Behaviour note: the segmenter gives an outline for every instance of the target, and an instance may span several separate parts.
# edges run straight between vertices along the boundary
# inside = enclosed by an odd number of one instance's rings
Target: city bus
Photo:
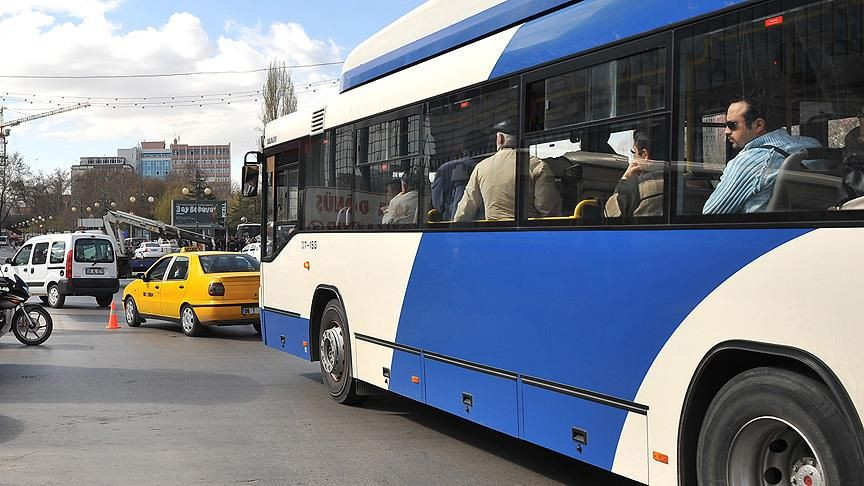
[[[244,237],[253,238],[260,234],[260,223],[238,223],[236,230],[236,235]]]
[[[243,180],[262,181],[261,333],[267,346],[319,363],[326,390],[337,403],[359,403],[376,390],[384,389],[642,483],[654,485],[850,485],[864,482],[864,361],[859,347],[864,341],[855,268],[863,264],[861,165],[855,158],[864,111],[864,0],[640,0],[479,0],[468,2],[430,0],[356,47],[344,62],[339,93],[321,104],[268,123],[263,152],[247,156]],[[809,148],[789,152],[774,146],[753,181],[765,199],[758,208],[714,214],[706,203],[723,179],[732,184],[736,151],[726,137],[742,127],[726,117],[731,101],[753,91],[766,109],[741,123],[810,142]],[[633,164],[639,168],[637,194],[622,186]]]

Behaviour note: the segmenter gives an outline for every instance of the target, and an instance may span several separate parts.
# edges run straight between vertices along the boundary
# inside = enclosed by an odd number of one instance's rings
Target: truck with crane
[[[158,235],[161,239],[184,241],[202,244],[211,249],[215,248],[215,241],[212,237],[170,225],[164,222],[150,219],[137,215],[117,210],[108,210],[102,218],[102,227],[98,229],[105,233],[113,242],[117,256],[118,268],[120,276],[131,276],[143,273],[160,257],[134,258],[134,248],[127,248],[124,242],[124,235],[120,225],[126,225],[146,230],[152,235]]]

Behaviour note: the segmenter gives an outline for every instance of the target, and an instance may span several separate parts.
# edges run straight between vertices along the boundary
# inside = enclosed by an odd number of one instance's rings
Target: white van
[[[37,236],[29,239],[12,258],[8,258],[2,268],[3,274],[7,276],[18,275],[29,285],[31,294],[37,296],[52,307],[58,308],[64,305],[66,296],[94,296],[100,308],[110,306],[114,295],[119,289],[119,281],[117,273],[116,253],[111,240],[105,235],[80,232]]]

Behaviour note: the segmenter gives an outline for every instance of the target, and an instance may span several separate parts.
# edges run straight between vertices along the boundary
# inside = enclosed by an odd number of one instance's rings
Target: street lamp
[[[140,200],[140,210],[139,214],[143,217],[145,213],[144,209],[145,207],[145,201],[151,204],[155,202],[155,198],[152,196],[147,196],[146,194],[140,193],[137,198],[135,195],[130,196],[129,199],[130,204],[134,206],[134,204]],[[130,237],[132,232],[134,232],[134,228],[130,226]],[[144,230],[140,230],[143,237]],[[130,208],[130,212],[134,213]]]
[[[195,190],[195,223],[196,233],[200,232],[199,231],[199,216],[198,218],[199,210],[199,195],[202,191],[206,196],[210,196],[212,194],[212,190],[208,187],[203,187],[203,192],[200,183],[196,181]],[[183,195],[188,197],[192,192],[188,187],[183,187],[181,191]]]

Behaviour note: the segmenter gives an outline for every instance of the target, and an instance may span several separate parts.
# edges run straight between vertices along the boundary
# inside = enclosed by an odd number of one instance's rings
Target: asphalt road
[[[0,484],[541,484],[612,485],[633,484],[565,457],[475,425],[423,405],[391,395],[374,396],[362,407],[340,406],[327,397],[317,366],[264,346],[250,326],[211,329],[200,338],[187,338],[174,323],[151,321],[136,329],[126,328],[106,331],[108,311],[97,308],[93,298],[69,298],[65,309],[51,309],[56,331],[42,347],[24,347],[10,334],[0,338]]]

